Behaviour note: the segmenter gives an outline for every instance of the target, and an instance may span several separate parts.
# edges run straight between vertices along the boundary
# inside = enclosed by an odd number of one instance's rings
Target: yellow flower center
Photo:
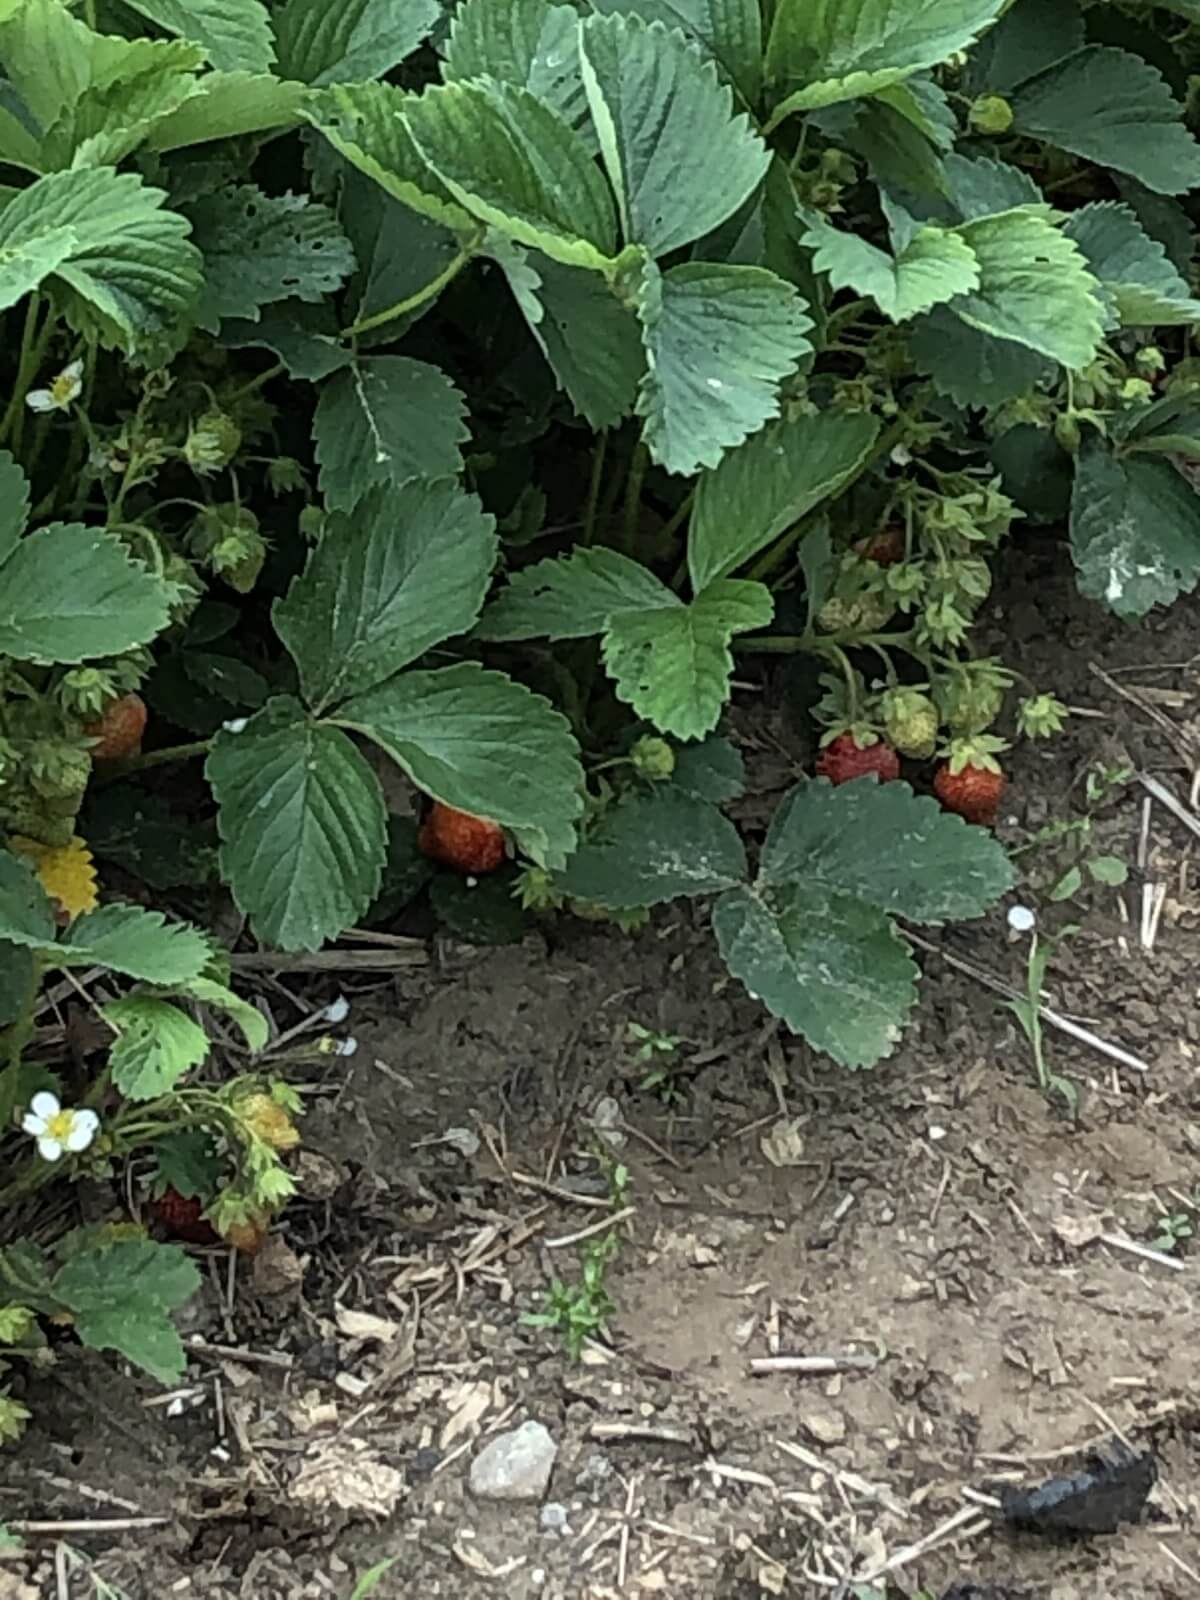
[[[71,402],[79,391],[79,382],[75,376],[65,373],[61,373],[50,382],[50,389],[51,395],[56,405],[63,406]]]
[[[74,1125],[74,1112],[64,1108],[47,1120],[46,1129],[46,1136],[61,1143],[66,1141],[70,1134]]]

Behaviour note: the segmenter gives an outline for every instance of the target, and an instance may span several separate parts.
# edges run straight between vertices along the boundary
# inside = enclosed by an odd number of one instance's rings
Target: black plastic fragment
[[[1052,1478],[1031,1490],[1006,1488],[1001,1491],[1001,1510],[1006,1521],[1014,1527],[1044,1533],[1092,1535],[1114,1533],[1122,1523],[1138,1522],[1157,1476],[1157,1462],[1152,1452],[1137,1454],[1115,1439],[1109,1447],[1109,1454],[1089,1457],[1087,1468],[1074,1476]]]

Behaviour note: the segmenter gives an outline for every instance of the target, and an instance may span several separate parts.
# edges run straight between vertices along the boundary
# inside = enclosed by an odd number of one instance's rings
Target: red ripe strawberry
[[[203,1201],[198,1197],[185,1197],[169,1186],[163,1194],[152,1201],[150,1209],[155,1218],[171,1237],[196,1245],[212,1245],[219,1242],[219,1235],[203,1215]]]
[[[905,533],[901,527],[890,526],[862,538],[855,542],[852,547],[856,554],[883,567],[894,565],[903,559],[905,551]]]
[[[955,773],[950,762],[945,762],[938,768],[934,781],[934,791],[943,807],[963,817],[968,822],[988,826],[995,822],[999,802],[1007,785],[1007,778],[998,768],[994,770],[968,763]]]
[[[882,782],[898,779],[900,772],[900,762],[896,751],[883,740],[860,747],[851,733],[846,732],[835,738],[821,753],[816,763],[817,774],[828,779],[835,786],[865,776],[873,777]]]
[[[85,735],[98,741],[90,750],[92,761],[113,761],[139,753],[147,720],[147,707],[138,694],[130,693],[111,701],[98,719],[84,728]]]
[[[426,856],[467,874],[476,875],[492,872],[502,864],[506,855],[505,836],[499,825],[493,821],[454,809],[436,800],[419,832],[419,847]]]

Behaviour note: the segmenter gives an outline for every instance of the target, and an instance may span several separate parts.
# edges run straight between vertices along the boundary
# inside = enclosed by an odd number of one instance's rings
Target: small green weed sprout
[[[673,1034],[652,1030],[631,1020],[626,1027],[626,1040],[631,1045],[634,1062],[649,1069],[638,1079],[637,1088],[642,1092],[653,1092],[669,1107],[684,1097],[676,1076],[680,1064],[677,1058],[682,1038]]]
[[[526,1325],[551,1329],[559,1333],[571,1358],[578,1361],[585,1341],[607,1335],[608,1322],[617,1309],[607,1289],[608,1271],[620,1248],[620,1236],[615,1223],[585,1242],[578,1281],[570,1283],[555,1277],[546,1292],[544,1311],[525,1313],[522,1320]],[[615,1218],[627,1204],[629,1177],[628,1168],[614,1162],[609,1168],[610,1200]]]
[[[1079,931],[1077,925],[1070,925],[1055,935],[1039,934],[1035,926],[1031,933],[1026,965],[1025,994],[1006,1003],[1017,1019],[1030,1045],[1039,1087],[1048,1099],[1058,1094],[1066,1104],[1073,1118],[1079,1115],[1080,1093],[1077,1085],[1053,1071],[1047,1060],[1042,1023],[1043,1002],[1042,993],[1047,967],[1055,949],[1061,942]]]

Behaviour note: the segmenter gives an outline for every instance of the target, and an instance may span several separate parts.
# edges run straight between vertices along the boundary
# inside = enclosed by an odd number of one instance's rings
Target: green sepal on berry
[[[982,734],[971,737],[955,738],[947,742],[939,752],[944,759],[951,773],[956,776],[968,767],[997,774],[1002,771],[998,756],[1010,748],[1008,741],[995,735]]]
[[[1041,694],[1026,698],[1020,702],[1017,714],[1017,729],[1027,737],[1036,739],[1052,737],[1062,732],[1066,720],[1070,713],[1066,705],[1051,694]]]
[[[184,457],[191,469],[200,477],[209,476],[227,467],[236,456],[242,441],[241,430],[231,417],[220,411],[208,411],[191,425],[183,451]]]
[[[526,911],[539,912],[559,910],[564,902],[564,897],[555,886],[553,875],[541,867],[526,864],[518,874],[513,885],[512,893]]]
[[[120,693],[115,674],[97,667],[84,666],[70,670],[64,676],[59,686],[59,698],[64,710],[70,715],[87,719],[97,717]]]

